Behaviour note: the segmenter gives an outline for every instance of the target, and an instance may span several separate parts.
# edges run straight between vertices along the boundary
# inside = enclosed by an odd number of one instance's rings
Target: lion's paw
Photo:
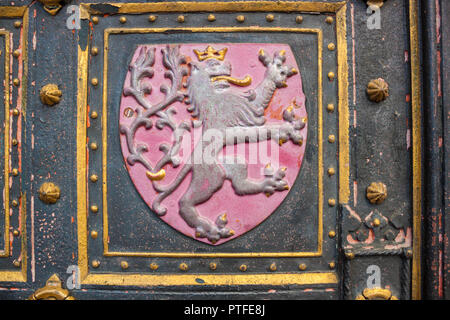
[[[263,190],[262,190],[268,197],[275,193],[276,191],[280,191],[289,190],[289,186],[287,182],[282,179],[285,177],[286,173],[286,167],[280,168],[276,171],[272,171],[274,170],[269,165],[265,167],[266,177],[263,183]]]

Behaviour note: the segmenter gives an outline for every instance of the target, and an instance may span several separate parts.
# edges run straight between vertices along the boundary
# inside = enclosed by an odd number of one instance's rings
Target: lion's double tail
[[[179,186],[186,176],[191,170],[193,165],[191,164],[185,164],[175,179],[172,183],[166,186],[162,186],[155,183],[153,183],[154,188],[158,191],[158,194],[152,205],[154,211],[160,216],[166,215],[167,208],[161,205],[161,202],[175,190]]]

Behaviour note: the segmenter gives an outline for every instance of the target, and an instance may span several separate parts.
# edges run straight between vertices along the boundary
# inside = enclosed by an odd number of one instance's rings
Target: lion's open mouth
[[[252,80],[253,79],[249,76],[247,76],[243,79],[239,79],[229,76],[221,75],[223,76],[216,76],[211,78],[212,83],[213,82],[220,81],[226,81],[229,83],[240,86],[247,86],[251,84]]]

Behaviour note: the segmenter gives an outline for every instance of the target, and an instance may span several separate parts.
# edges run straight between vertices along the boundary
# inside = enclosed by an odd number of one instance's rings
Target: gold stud
[[[330,198],[328,201],[329,206],[331,207],[335,206],[336,202],[337,201],[333,198]]]
[[[93,260],[91,264],[93,266],[91,267],[98,268],[100,265],[100,261],[96,260]]]
[[[247,265],[243,264],[239,267],[239,269],[240,271],[245,272],[247,269]]]
[[[214,22],[216,19],[215,15],[211,14],[209,14],[207,18],[208,21],[210,22]]]
[[[332,17],[328,16],[325,21],[327,22],[325,23],[332,24],[334,20]]]
[[[150,265],[150,269],[153,270],[157,270],[159,268],[158,264],[154,263],[151,263]]]
[[[125,261],[121,261],[120,265],[123,270],[129,269],[128,268],[129,266],[127,262]]]
[[[96,16],[94,16],[93,18],[92,16],[92,21],[94,24],[98,24],[99,20],[100,19]]]
[[[90,148],[93,150],[97,150],[98,148],[98,147],[97,143],[93,142],[90,144]]]
[[[94,174],[90,176],[90,180],[95,183],[96,182],[98,181],[98,176]]]
[[[330,238],[334,238],[336,235],[335,231],[331,230],[333,231],[329,231],[328,235]]]
[[[346,253],[345,254],[346,258],[350,260],[354,259],[355,255],[353,252],[348,252]]]
[[[18,144],[18,140],[16,139],[12,139],[12,145],[15,146]]]
[[[366,92],[370,100],[374,102],[378,103],[386,99],[389,95],[389,87],[387,83],[384,79],[380,78],[372,80],[368,83],[366,90]]]
[[[405,255],[407,258],[411,258],[413,255],[413,254],[412,250],[408,249],[405,253]]]
[[[123,16],[119,18],[120,23],[124,24],[125,23],[127,22],[127,18]]]
[[[21,234],[20,233],[17,229],[13,231],[13,234],[16,238],[17,237]]]
[[[60,102],[62,94],[62,90],[59,90],[58,85],[50,83],[42,87],[40,91],[40,99],[42,103],[48,105],[48,106],[52,106]]]
[[[245,21],[245,16],[243,15],[239,15],[236,17],[236,21],[240,23],[241,23]]]
[[[18,109],[13,109],[12,113],[14,116],[18,116],[20,113]]]
[[[58,186],[51,182],[46,182],[41,185],[41,186],[38,192],[39,192],[39,197],[42,202],[49,204],[53,204],[57,202],[60,197],[60,189]]]
[[[13,168],[11,172],[13,176],[18,176],[19,172],[17,168]]]
[[[148,18],[148,21],[151,22],[155,22],[157,18],[158,17],[154,15],[150,15]]]
[[[22,26],[22,22],[18,20],[17,19],[14,23],[14,27],[16,28],[20,28]]]
[[[180,23],[184,23],[185,21],[185,17],[183,15],[179,15],[177,18],[177,21]]]
[[[328,50],[333,51],[335,50],[335,44],[333,43],[329,43],[328,46]]]
[[[381,222],[378,218],[375,218],[373,221],[373,225],[376,227],[380,226]]]
[[[307,269],[307,265],[303,263],[301,264],[299,264],[299,270],[303,271]]]
[[[92,47],[91,51],[91,55],[96,56],[97,55],[99,51],[97,47]]]
[[[367,188],[366,192],[366,196],[370,203],[375,204],[381,204],[386,199],[387,195],[387,189],[386,185],[380,182],[372,182]]]
[[[274,21],[274,15],[273,14],[270,14],[266,15],[266,20],[267,22],[271,22]]]
[[[98,211],[99,210],[97,205],[92,205],[90,208],[93,213],[97,213]]]
[[[92,239],[96,239],[98,236],[98,232],[94,230],[90,232],[92,233],[90,234]]]
[[[217,268],[217,264],[212,262],[212,263],[209,264],[210,271],[211,270],[216,270]]]
[[[98,84],[98,79],[96,78],[92,78],[91,80],[91,84],[95,86],[99,85]]]
[[[335,266],[335,262],[330,262],[329,264],[329,268],[332,269],[334,269],[336,265]]]
[[[15,207],[19,206],[18,205],[18,201],[14,199],[12,202],[12,205]]]
[[[299,15],[296,17],[296,22],[297,24],[301,24],[303,21],[303,16]]]
[[[329,72],[328,75],[329,80],[332,81],[335,77],[335,76],[334,72]]]
[[[18,268],[19,267],[21,266],[21,262],[18,260],[14,260],[13,263],[14,266]]]
[[[269,268],[271,272],[272,271],[276,271],[277,269],[277,267],[275,263],[272,263]]]
[[[18,50],[16,50],[13,52],[13,56],[17,58],[20,56],[20,50],[16,49]]]
[[[328,104],[327,107],[327,111],[330,113],[334,112],[335,108],[333,104]]]
[[[91,117],[92,119],[96,119],[98,117],[98,113],[96,111],[92,111],[91,113]]]
[[[335,136],[333,135],[329,135],[328,138],[328,142],[333,143],[335,142]]]
[[[19,86],[20,84],[20,80],[18,78],[14,78],[16,79],[13,79],[13,85],[15,86]]]
[[[335,173],[335,169],[331,167],[329,168],[328,168],[327,172],[329,176],[333,176]]]
[[[179,269],[183,271],[189,270],[188,269],[188,265],[186,263],[182,263],[179,265]]]

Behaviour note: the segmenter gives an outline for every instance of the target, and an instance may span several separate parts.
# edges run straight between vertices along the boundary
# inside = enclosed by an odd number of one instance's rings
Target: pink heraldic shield
[[[293,185],[300,171],[307,139],[307,115],[300,71],[291,48],[286,44],[252,43],[192,43],[186,44],[147,44],[138,46],[131,59],[121,98],[119,123],[121,147],[125,163],[133,184],[150,209],[148,214],[155,214],[172,227],[187,236],[211,245],[217,245],[238,237],[259,225],[279,206]]]

